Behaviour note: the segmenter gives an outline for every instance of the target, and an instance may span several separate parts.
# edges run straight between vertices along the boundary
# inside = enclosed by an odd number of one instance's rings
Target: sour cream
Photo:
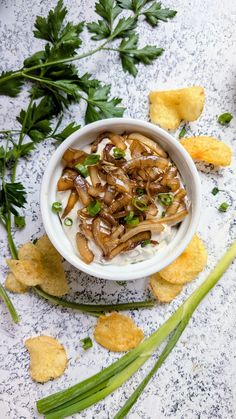
[[[94,262],[104,265],[124,265],[133,264],[152,258],[159,250],[168,245],[168,243],[172,241],[177,231],[177,227],[166,225],[164,223],[164,230],[160,233],[151,233],[151,240],[156,242],[159,244],[148,244],[145,246],[138,245],[135,249],[121,253],[116,256],[112,259],[108,260],[103,257],[102,252],[98,246],[91,240],[88,242],[90,250],[94,253]],[[82,206],[80,202],[78,201],[72,210],[67,216],[73,222],[71,226],[66,226],[62,220],[62,226],[66,235],[72,244],[76,253],[80,256],[76,244],[76,234],[80,229],[80,220],[77,214],[77,212]],[[65,209],[71,190],[66,191],[57,192],[57,200],[62,203],[63,210]],[[111,142],[109,139],[105,138],[99,143],[96,154],[101,154],[106,145]],[[125,153],[125,158],[127,161],[131,159],[131,156],[128,144]],[[162,205],[157,204],[159,210],[156,219],[159,219],[163,209]],[[87,146],[82,149],[89,154],[91,151],[91,146]],[[92,185],[90,176],[86,177],[87,182]]]

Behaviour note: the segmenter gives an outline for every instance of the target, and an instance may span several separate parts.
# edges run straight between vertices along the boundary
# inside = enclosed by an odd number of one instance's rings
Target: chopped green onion
[[[228,203],[224,202],[219,206],[218,210],[221,212],[226,212],[228,208],[230,205]]]
[[[73,225],[73,220],[71,218],[67,217],[66,219],[65,217],[64,224],[65,226],[69,227]]]
[[[89,176],[88,170],[86,166],[80,163],[79,163],[73,167],[85,178]]]
[[[232,114],[227,112],[222,114],[218,117],[218,121],[221,125],[225,125],[230,123],[230,122],[233,118]]]
[[[16,227],[20,228],[24,228],[26,224],[25,219],[25,217],[23,216],[14,216],[14,222],[16,226]]]
[[[87,350],[93,346],[93,343],[90,337],[87,337],[83,339],[82,338],[80,342],[82,343],[82,346],[84,350]]]
[[[142,248],[147,246],[147,245],[151,244],[151,240],[144,240],[143,242],[142,240],[141,246]]]
[[[56,213],[60,212],[62,209],[62,203],[57,201],[53,203],[51,209],[52,207],[52,211]]]
[[[93,216],[97,215],[100,211],[101,209],[101,205],[99,201],[95,200],[89,204],[87,208],[87,210],[89,214],[89,215]]]
[[[116,281],[117,284],[121,286],[126,285],[126,281]]]
[[[140,196],[141,196],[145,194],[145,189],[141,188],[137,188],[136,191],[137,195]]]
[[[138,210],[143,211],[147,211],[148,207],[146,203],[145,203],[139,198],[133,198],[132,203]]]
[[[166,214],[166,211],[162,211],[161,216],[161,218],[164,218]]]
[[[219,191],[218,187],[214,187],[211,192],[213,196],[214,194],[214,196],[217,195],[220,190]]]
[[[133,211],[129,211],[128,215],[125,217],[124,218],[124,219],[128,225],[133,226],[135,226],[139,224],[139,218],[136,216],[134,216],[134,212]]]
[[[100,158],[100,155],[98,154],[89,154],[91,155],[87,156],[83,164],[84,164],[84,166],[94,165],[97,164]]]
[[[173,202],[174,198],[172,194],[168,193],[160,193],[156,196],[158,196],[158,199],[162,205],[166,206],[170,206]]]
[[[113,154],[115,159],[120,159],[125,157],[125,151],[117,147],[116,146],[113,150]]]
[[[183,138],[185,135],[186,134],[186,130],[185,125],[181,130],[179,134],[179,139]]]

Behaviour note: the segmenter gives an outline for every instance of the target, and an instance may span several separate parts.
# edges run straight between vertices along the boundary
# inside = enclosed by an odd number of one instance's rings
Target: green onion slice
[[[218,122],[222,125],[226,125],[230,123],[230,122],[233,118],[233,115],[230,113],[227,112],[222,114],[218,117]]]
[[[89,154],[91,155],[87,156],[83,164],[84,164],[84,166],[94,165],[97,164],[100,158],[100,155],[98,154]]]
[[[99,201],[95,200],[89,204],[87,208],[87,210],[89,214],[89,215],[94,216],[95,216],[100,212],[101,208],[101,203]]]
[[[52,207],[52,211],[56,213],[57,213],[61,211],[62,211],[62,203],[58,201],[57,201],[53,203],[51,209]]]
[[[87,337],[83,339],[82,338],[80,342],[82,343],[82,346],[84,350],[87,350],[93,346],[93,343],[90,337]]]
[[[113,154],[115,159],[120,159],[125,157],[125,151],[117,147],[116,146],[113,150]]]
[[[148,209],[148,207],[146,203],[142,201],[142,197],[141,199],[139,198],[133,198],[132,203],[139,211],[147,211]]]
[[[186,134],[186,130],[185,125],[181,130],[179,134],[179,139],[183,138],[185,135]]]
[[[85,178],[89,176],[88,170],[86,166],[80,163],[78,163],[74,168]]]
[[[219,206],[218,210],[221,212],[226,212],[228,208],[230,205],[228,203],[224,202]]]
[[[144,240],[143,242],[142,240],[141,246],[142,248],[147,246],[147,245],[151,244],[151,240]]]
[[[174,199],[173,195],[169,193],[160,193],[156,196],[158,196],[158,199],[161,204],[165,206],[169,206],[173,203]]]
[[[219,191],[218,187],[214,187],[211,192],[213,194],[211,195],[215,195],[214,196],[218,194],[220,190]]]
[[[131,210],[125,218],[124,216],[124,219],[128,225],[133,226],[135,226],[139,224],[139,218],[136,216],[134,216],[134,212],[132,211]]]
[[[66,219],[65,217],[64,224],[65,226],[69,227],[73,225],[73,220],[71,218],[67,217]]]
[[[140,196],[141,196],[145,194],[145,189],[141,188],[137,188],[136,191],[137,195]]]

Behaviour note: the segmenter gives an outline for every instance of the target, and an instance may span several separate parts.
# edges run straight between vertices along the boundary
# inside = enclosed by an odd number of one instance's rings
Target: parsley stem
[[[16,311],[14,306],[11,301],[7,293],[3,287],[1,283],[0,284],[0,296],[4,302],[11,316],[13,321],[16,323],[17,323],[21,320],[20,319]]]
[[[18,254],[17,249],[14,242],[12,235],[11,226],[11,216],[9,213],[6,223],[5,227],[7,232],[8,244],[11,255],[13,259],[18,259]]]
[[[14,135],[21,132],[19,131],[21,130],[10,129],[12,130],[0,130],[0,134],[8,134],[13,133]]]

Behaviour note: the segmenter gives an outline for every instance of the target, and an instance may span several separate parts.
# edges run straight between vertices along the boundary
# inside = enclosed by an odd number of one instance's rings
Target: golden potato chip
[[[124,315],[115,312],[108,315],[103,315],[99,317],[94,333],[94,338],[99,344],[112,351],[119,351],[117,352],[127,351],[137,346],[144,338],[144,334],[142,330],[136,326],[132,319],[125,315]]]
[[[166,281],[161,277],[159,273],[158,273],[151,275],[150,282],[150,286],[153,293],[158,300],[163,303],[167,303],[171,301],[182,291],[184,285],[171,283]]]
[[[60,254],[55,248],[50,241],[47,235],[43,235],[43,236],[39,238],[36,242],[35,247],[43,253],[43,255],[49,257],[47,258],[52,260],[52,259],[56,261],[57,260],[58,262],[63,260],[62,256]]]
[[[193,87],[164,91],[154,91],[149,93],[150,105],[150,116],[151,122],[159,125],[165,129],[174,130],[180,125],[181,121],[194,121],[201,115],[204,105],[205,96],[203,87],[198,86],[193,86]]]
[[[42,257],[41,253],[36,247],[33,243],[29,242],[30,243],[26,243],[19,248],[18,254],[18,258],[21,260],[33,260],[41,262],[41,257]]]
[[[44,276],[41,284],[40,285],[43,291],[47,292],[48,294],[60,297],[66,294],[69,290],[67,281],[65,275],[64,269],[62,263],[62,257],[55,248],[50,241],[46,235],[45,235],[38,239],[35,245],[37,249],[41,251],[43,258],[44,272]]]
[[[189,244],[184,251],[175,261],[159,272],[161,277],[168,282],[175,284],[184,284],[189,282],[193,280],[204,268],[207,262],[207,251],[203,243],[200,238],[195,234]]]
[[[25,341],[25,345],[29,352],[30,356],[30,372],[32,379],[38,382],[43,383],[61,376],[65,370],[68,362],[66,352],[63,346],[56,339],[49,336],[42,336],[44,335],[28,339]]]
[[[180,142],[188,152],[193,159],[198,161],[202,161],[206,163],[210,163],[217,166],[226,166],[230,165],[232,156],[232,151],[228,145],[221,141],[212,137],[204,136],[198,136],[200,137],[184,138]]]
[[[18,281],[25,285],[29,286],[33,286],[38,285],[42,282],[43,274],[43,268],[42,263],[34,260],[7,260],[7,263],[10,269]]]
[[[25,293],[28,289],[29,287],[23,284],[17,280],[13,273],[10,272],[7,277],[5,282],[5,286],[8,291],[16,293]]]

